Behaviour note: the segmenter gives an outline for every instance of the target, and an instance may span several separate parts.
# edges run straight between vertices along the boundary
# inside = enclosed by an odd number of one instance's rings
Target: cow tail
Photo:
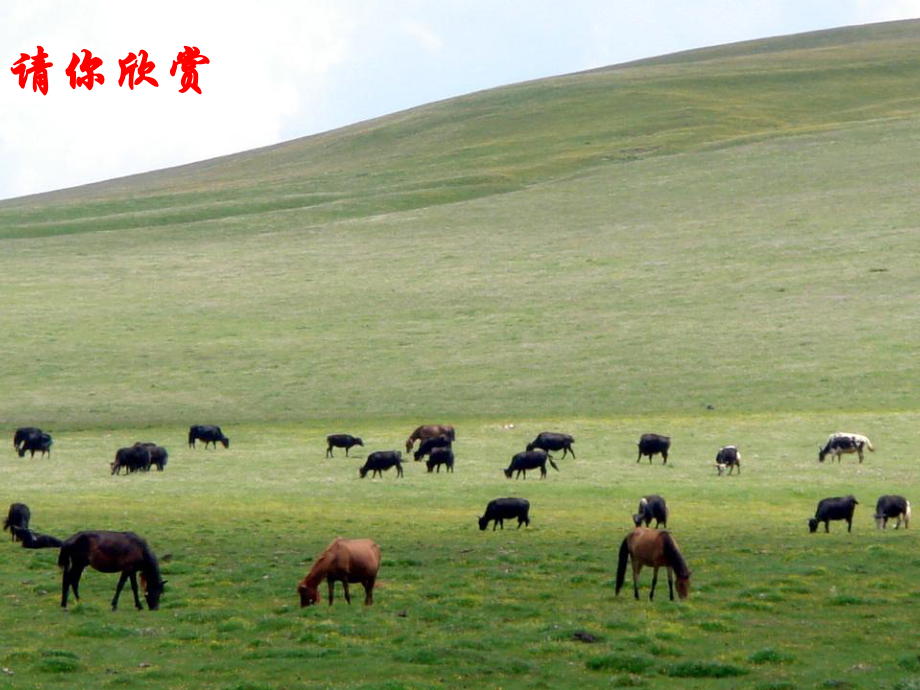
[[[559,471],[559,469],[551,457],[548,457],[548,460],[551,466],[557,471]]]
[[[874,452],[874,448],[871,442],[867,437],[866,440],[866,444],[869,451]]]
[[[911,505],[909,501],[906,501],[906,507],[904,517],[905,528],[909,527],[909,524],[911,516]]]
[[[628,538],[623,538],[619,552],[616,580],[616,588],[615,593],[618,595],[624,583],[627,564],[629,557]]]

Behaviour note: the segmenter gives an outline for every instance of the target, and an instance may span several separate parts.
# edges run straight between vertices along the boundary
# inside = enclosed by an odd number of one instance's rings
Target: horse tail
[[[70,561],[71,561],[69,549],[66,545],[62,545],[60,551],[58,559],[58,566],[63,569],[65,574],[69,573],[70,567]]]
[[[624,538],[619,549],[619,553],[616,580],[616,588],[615,593],[618,595],[624,583],[627,563],[628,563],[629,555],[628,538]]]
[[[686,562],[678,549],[676,544],[669,532],[665,531],[661,532],[663,544],[665,558],[669,566],[673,568],[679,578],[684,578],[689,577],[690,572]]]
[[[559,471],[559,469],[557,465],[556,465],[551,457],[547,456],[547,458],[551,466],[557,471]]]

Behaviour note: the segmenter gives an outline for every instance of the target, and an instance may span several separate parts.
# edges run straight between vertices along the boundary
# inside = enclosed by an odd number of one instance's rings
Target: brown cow
[[[336,537],[319,556],[309,572],[299,584],[297,589],[301,600],[301,608],[318,603],[319,599],[318,587],[323,579],[327,580],[329,605],[333,604],[334,585],[335,581],[342,581],[346,602],[350,604],[349,583],[360,583],[364,586],[366,594],[365,605],[371,605],[373,601],[373,590],[380,563],[380,550],[378,545],[370,539],[361,539],[347,540]]]

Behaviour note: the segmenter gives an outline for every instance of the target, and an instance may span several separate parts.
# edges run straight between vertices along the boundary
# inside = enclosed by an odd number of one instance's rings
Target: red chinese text
[[[198,87],[198,78],[197,65],[209,64],[209,59],[205,56],[201,55],[199,48],[193,47],[185,46],[185,50],[179,53],[170,70],[170,76],[175,76],[177,66],[181,66],[182,73],[180,93],[184,93],[190,88],[200,95],[202,90]]]
[[[157,80],[147,75],[154,70],[155,64],[153,61],[148,61],[148,52],[142,49],[139,51],[140,59],[140,63],[137,62],[137,56],[134,52],[130,52],[126,58],[118,61],[120,68],[120,75],[118,83],[119,87],[123,86],[124,81],[127,76],[129,89],[133,90],[135,83],[139,85],[145,81],[150,83],[153,87],[158,87]],[[137,77],[135,81],[135,70],[137,73]]]
[[[79,86],[84,86],[91,91],[95,83],[104,84],[104,75],[94,73],[102,65],[103,61],[99,58],[94,58],[89,50],[83,49],[84,56],[81,62],[76,54],[72,54],[72,59],[68,67],[65,72],[69,76],[71,88],[75,89]],[[84,72],[84,76],[76,77],[76,67],[79,62],[80,71]]]
[[[32,75],[33,83],[33,92],[40,91],[43,95],[47,95],[48,89],[48,81],[47,68],[53,66],[53,64],[44,60],[49,56],[41,46],[37,46],[37,51],[36,55],[31,57],[31,66],[26,70],[25,61],[30,59],[30,56],[26,53],[21,53],[20,59],[16,61],[11,69],[12,72],[18,76],[20,88],[24,88],[30,74]]]

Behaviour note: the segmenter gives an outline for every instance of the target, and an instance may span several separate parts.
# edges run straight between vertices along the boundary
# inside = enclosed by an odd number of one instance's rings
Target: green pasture
[[[916,628],[920,565],[914,530],[876,532],[871,517],[878,495],[901,492],[917,504],[920,385],[918,284],[920,22],[902,22],[726,46],[477,93],[274,147],[70,190],[0,202],[0,434],[33,424],[55,434],[52,460],[0,454],[0,500],[28,503],[36,530],[64,537],[80,529],[131,529],[148,538],[170,580],[161,611],[107,610],[117,578],[87,571],[81,603],[62,613],[56,554],[0,543],[0,688],[213,688],[217,690],[602,687],[920,689]],[[614,596],[615,556],[640,496],[655,492],[669,499],[673,531],[693,570],[691,599],[670,604],[662,577],[656,602]],[[384,555],[375,605],[299,610],[295,588],[316,555],[335,535],[375,538]],[[368,450],[398,448],[420,423],[452,423],[458,430],[456,474],[430,475],[409,460],[404,479],[358,480],[356,459],[324,459],[326,433],[363,435]],[[577,456],[544,480],[508,481],[499,470],[542,429],[573,433]],[[116,449],[139,440],[157,441],[171,451],[166,472],[113,478],[107,471]],[[809,534],[805,526],[819,498],[849,493],[861,500],[853,533]],[[509,494],[532,501],[532,528],[480,533],[475,522],[488,500]],[[833,431],[864,432],[878,448],[864,463],[817,464],[817,446]],[[635,441],[645,431],[673,435],[673,461],[635,464]],[[186,431],[192,423],[219,423],[232,440],[230,450],[187,450]],[[713,462],[718,447],[732,443],[742,449],[743,475],[717,478]]]

